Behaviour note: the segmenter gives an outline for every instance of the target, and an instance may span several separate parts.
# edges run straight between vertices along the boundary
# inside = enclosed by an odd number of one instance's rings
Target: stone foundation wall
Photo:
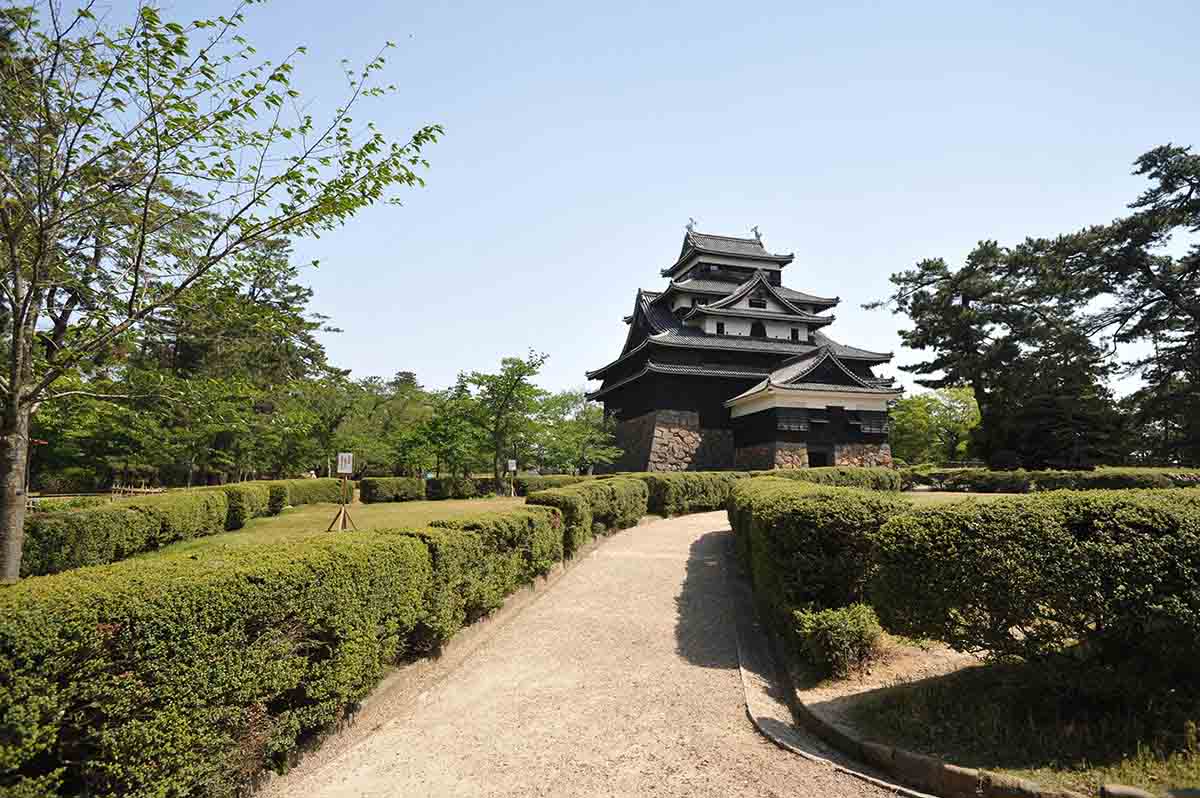
[[[616,445],[624,449],[624,454],[610,469],[616,471],[670,471],[728,469],[734,465],[734,446],[732,429],[700,428],[698,414],[694,412],[661,410],[618,423],[615,431]]]
[[[735,452],[734,464],[736,469],[747,470],[793,469],[808,467],[807,444],[781,441],[760,444],[738,447]]]
[[[850,443],[852,444],[837,444],[834,449],[834,464],[838,466],[885,466],[890,467],[893,462],[889,443],[874,444]]]

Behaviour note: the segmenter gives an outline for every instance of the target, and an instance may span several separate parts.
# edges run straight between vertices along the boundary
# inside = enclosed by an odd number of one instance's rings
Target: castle
[[[617,444],[625,451],[615,470],[769,469],[832,465],[891,465],[886,408],[901,392],[891,379],[877,378],[870,369],[891,359],[891,355],[838,344],[823,332],[836,318],[829,313],[840,299],[812,295],[783,286],[782,273],[794,256],[767,252],[760,237],[740,238],[699,233],[689,224],[678,259],[661,273],[669,282],[662,291],[638,290],[632,313],[624,319],[629,328],[619,357],[586,375],[603,383],[588,397],[603,402],[606,413],[617,421]]]

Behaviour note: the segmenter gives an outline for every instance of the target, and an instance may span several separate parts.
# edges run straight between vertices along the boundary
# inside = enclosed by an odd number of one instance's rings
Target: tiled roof
[[[876,352],[840,344],[834,341],[822,332],[816,330],[812,335],[814,344],[821,346],[827,346],[840,358],[862,360],[877,363],[882,363],[892,360],[893,354],[889,352]]]
[[[817,391],[833,391],[859,393],[897,395],[903,392],[898,388],[888,388],[873,386],[854,386],[838,384],[804,382],[792,385],[772,385],[773,388],[794,391],[812,390]]]
[[[661,363],[648,360],[644,367],[633,374],[588,394],[587,399],[595,399],[637,379],[648,373],[658,373],[688,376],[698,376],[741,379],[752,379],[766,377],[768,372],[762,369],[757,369],[735,365],[721,364],[717,365]]]
[[[700,233],[688,230],[685,234],[679,257],[673,265],[661,272],[665,275],[673,273],[693,254],[707,254],[771,262],[785,265],[793,260],[793,254],[784,254],[770,253],[764,248],[759,238],[742,238]]]
[[[672,281],[671,287],[698,293],[728,295],[737,289],[743,283],[695,278]],[[774,286],[775,290],[786,299],[793,303],[808,304],[825,307],[832,307],[840,303],[840,298],[821,297],[781,286]]]
[[[685,319],[695,315],[729,316],[733,317],[787,321],[796,323],[803,322],[812,326],[822,326],[833,322],[836,317],[804,313],[782,313],[750,308],[716,308],[704,305],[698,305],[690,310]]]

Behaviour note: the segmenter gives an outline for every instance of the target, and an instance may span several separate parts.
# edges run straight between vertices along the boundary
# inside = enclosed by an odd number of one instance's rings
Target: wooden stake
[[[340,504],[339,509],[326,531],[333,531],[335,526],[339,526],[339,531],[345,531],[349,526],[358,532],[358,528],[348,512],[346,500],[348,486],[346,477],[342,477],[340,496]]]

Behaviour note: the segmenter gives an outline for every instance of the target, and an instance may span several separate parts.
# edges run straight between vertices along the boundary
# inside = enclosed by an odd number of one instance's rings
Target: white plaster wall
[[[770,389],[737,402],[730,410],[732,417],[738,417],[774,407],[823,409],[829,406],[840,406],[853,411],[886,411],[888,401],[897,397],[889,397],[848,392],[789,391]]]
[[[753,320],[737,317],[723,317],[705,316],[704,327],[705,331],[711,334],[716,334],[716,322],[721,321],[725,323],[725,335],[732,335],[749,336]],[[767,337],[777,339],[791,341],[791,330],[794,326],[800,330],[800,340],[803,342],[807,340],[807,329],[805,324],[793,324],[784,321],[764,320]]]
[[[773,312],[790,312],[779,303],[771,296],[762,297],[766,304],[766,310]],[[750,300],[754,292],[752,291],[750,295],[744,297],[732,306],[741,309],[751,309]]]

